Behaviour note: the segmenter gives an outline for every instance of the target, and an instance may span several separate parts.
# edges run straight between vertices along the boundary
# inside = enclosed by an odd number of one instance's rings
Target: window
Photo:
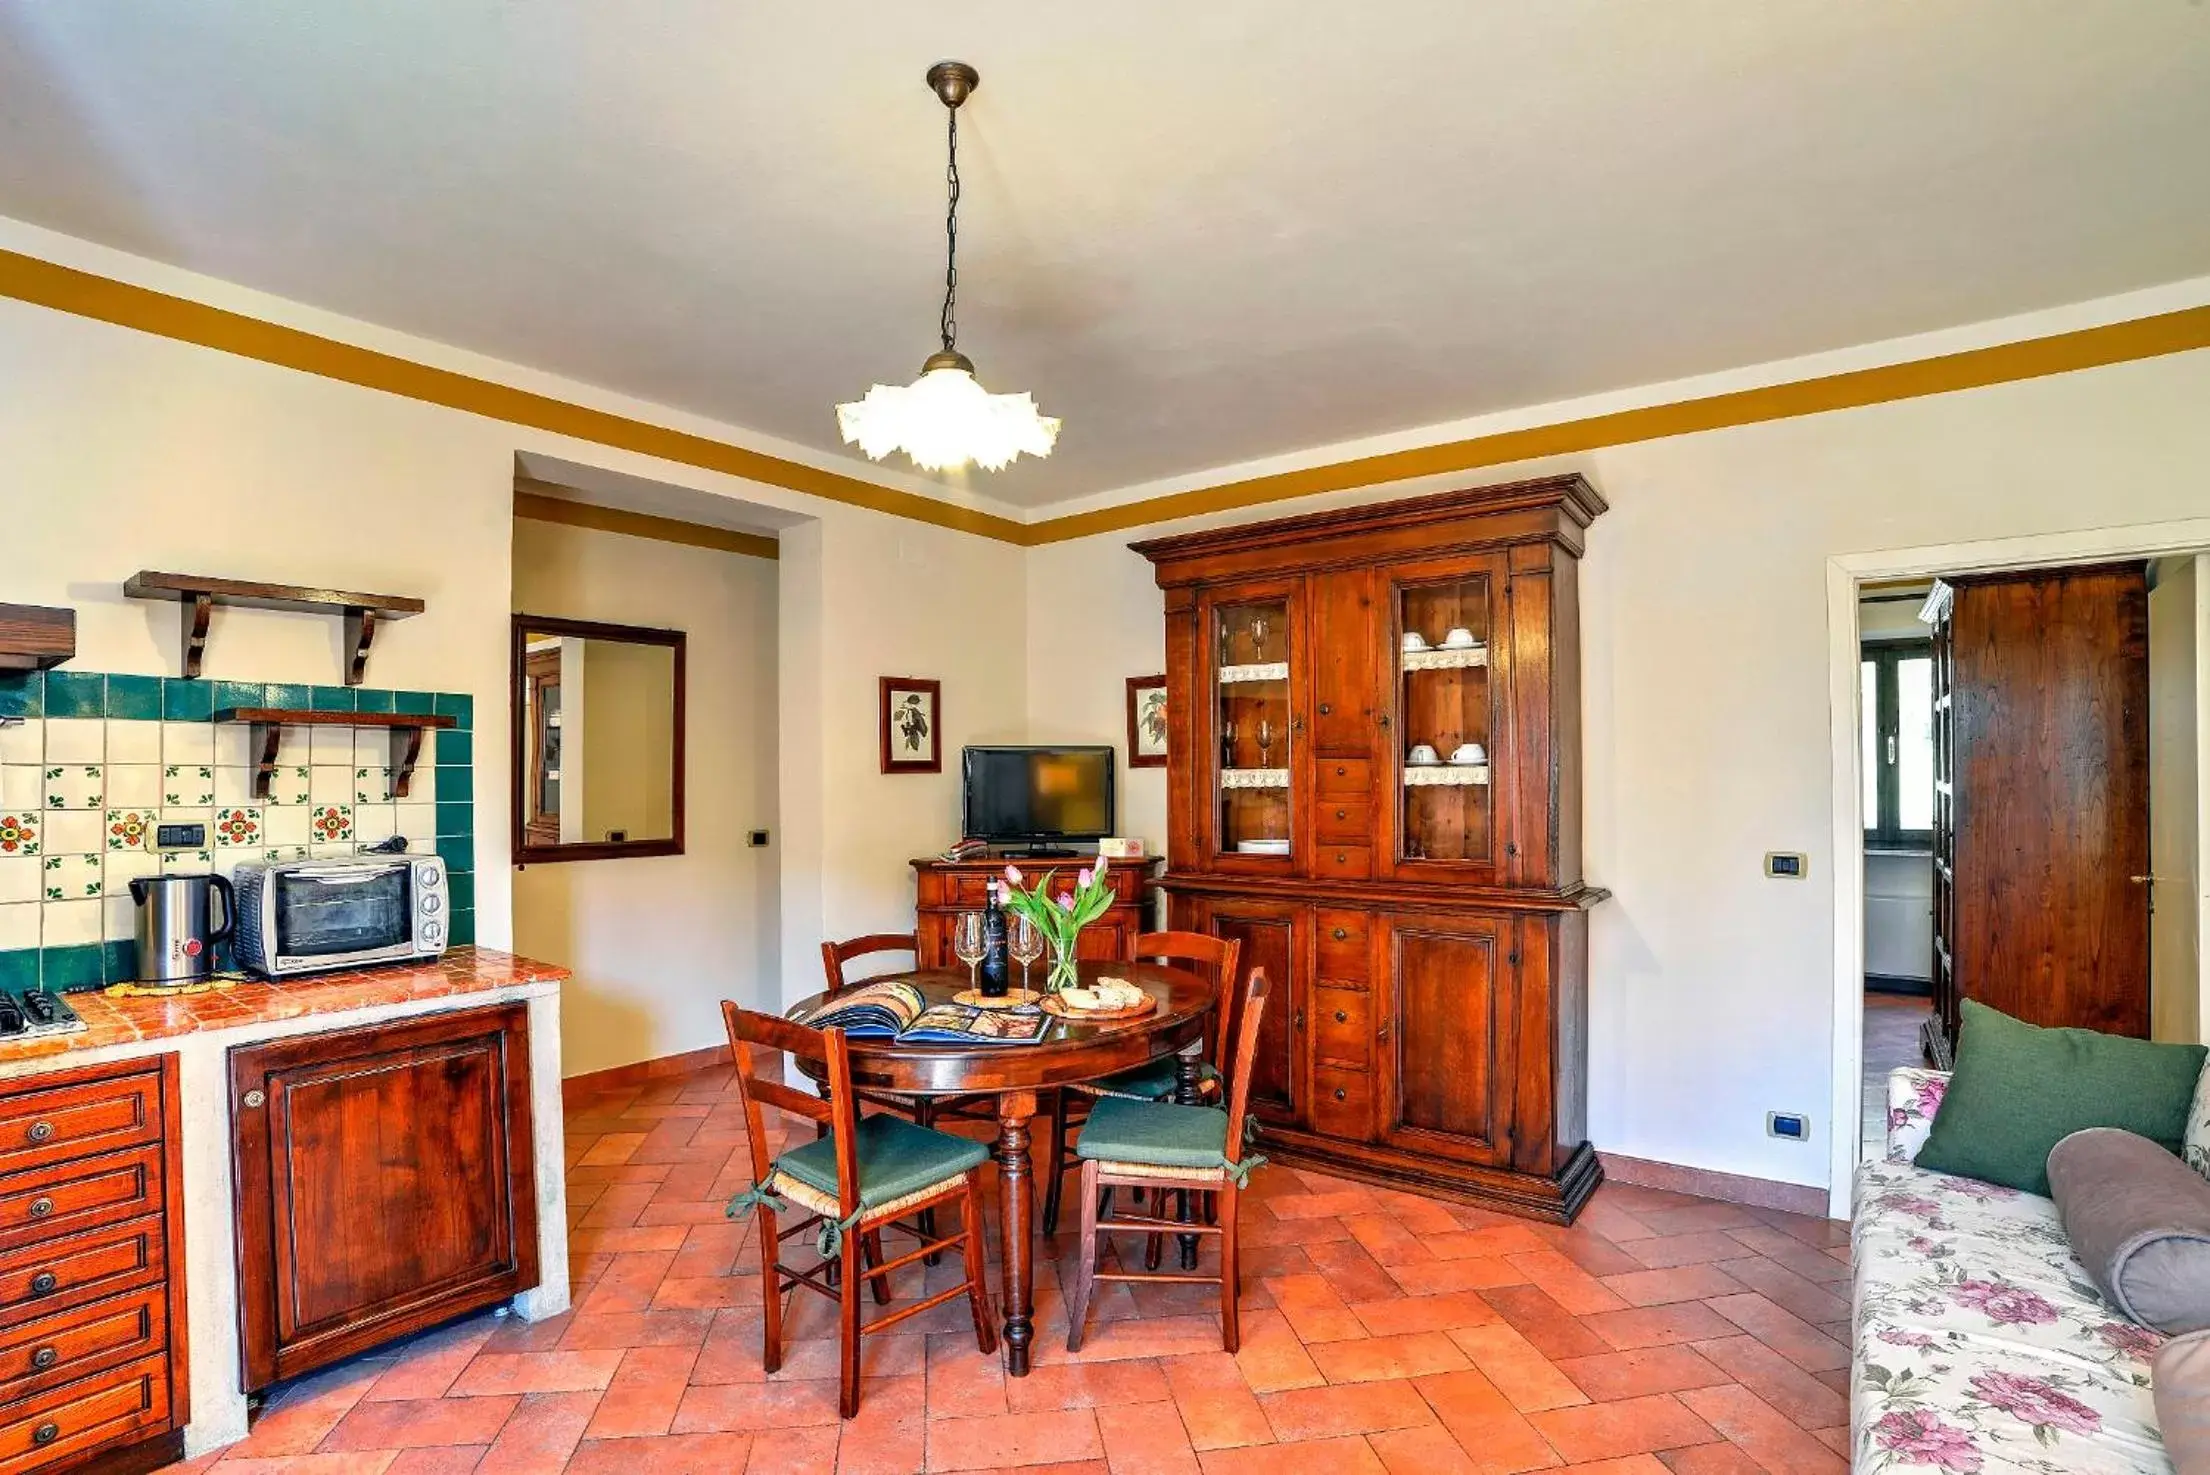
[[[1861,687],[1862,807],[1865,841],[1869,849],[1929,848],[1933,818],[1933,671],[1930,644],[1919,641],[1886,641],[1862,646]]]

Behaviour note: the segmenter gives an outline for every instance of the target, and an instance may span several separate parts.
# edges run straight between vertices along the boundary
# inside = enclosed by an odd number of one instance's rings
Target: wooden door
[[[514,1004],[354,1030],[292,1038],[231,1052],[242,1352],[248,1389],[296,1375],[530,1288],[539,1280],[526,1006]]]
[[[1375,673],[1380,642],[1375,595],[1376,580],[1372,569],[1351,569],[1314,575],[1310,583],[1312,699],[1312,747],[1321,756],[1367,757],[1376,746],[1381,700]]]
[[[1304,1124],[1303,1083],[1305,1079],[1308,980],[1304,964],[1311,947],[1309,909],[1293,903],[1239,899],[1214,899],[1203,904],[1205,932],[1242,943],[1240,965],[1247,976],[1253,968],[1265,968],[1271,992],[1261,1019],[1248,1100],[1251,1109],[1265,1123],[1288,1126]]]
[[[1389,871],[1399,880],[1481,885],[1506,883],[1506,824],[1512,801],[1516,741],[1511,702],[1515,658],[1506,551],[1389,566],[1383,572],[1383,629],[1390,671],[1385,752],[1377,777],[1377,802]],[[1417,638],[1419,648],[1405,651],[1406,639]]]
[[[1517,922],[1509,915],[1392,913],[1379,920],[1377,1057],[1380,1093],[1378,1138],[1392,1146],[1473,1162],[1504,1165],[1511,1161],[1516,1070]]]
[[[1950,626],[1955,783],[1953,992],[2039,1025],[2080,1027],[2138,1037],[2149,1033],[2149,815],[2147,597],[2144,567],[2134,564],[1957,581]]]
[[[1285,876],[1295,874],[1302,861],[1299,819],[1311,789],[1303,579],[1253,580],[1207,590],[1199,599],[1197,624],[1198,700],[1193,726],[1194,766],[1198,775],[1198,831],[1206,868],[1226,874]]]

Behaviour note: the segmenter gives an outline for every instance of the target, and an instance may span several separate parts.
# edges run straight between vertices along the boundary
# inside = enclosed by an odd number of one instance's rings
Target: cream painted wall
[[[723,1040],[719,1000],[772,1005],[778,995],[780,938],[776,849],[748,847],[750,828],[776,830],[777,564],[771,560],[517,518],[513,523],[513,608],[532,614],[686,631],[686,849],[682,855],[532,865],[514,872],[514,933],[517,950],[575,970],[563,1000],[564,1068],[572,1075],[711,1046]],[[610,689],[595,640],[588,657],[590,701],[604,701]],[[590,759],[595,787],[619,761],[594,747]]]
[[[1765,881],[1759,863],[1765,850],[1808,851],[1815,879],[1832,863],[1825,566],[1831,555],[2194,516],[2210,511],[2210,353],[2198,352],[1987,389],[1626,446],[1560,461],[1514,466],[1266,508],[1269,516],[1579,468],[1613,504],[1591,531],[1583,589],[1588,874],[1616,893],[1591,919],[1591,1136],[1605,1151],[1803,1184],[1827,1183],[1833,1050],[1833,895],[1828,886]],[[1029,565],[1031,721],[1038,736],[1122,740],[1121,678],[1159,669],[1161,604],[1148,565],[1125,546],[1164,527],[1033,549]],[[1097,611],[1084,657],[1062,665],[1042,637],[1048,618]],[[1792,1145],[1764,1135],[1765,1111],[1809,1112],[1815,1140]],[[1134,784],[1128,829],[1163,832],[1163,793]],[[1240,513],[1171,525],[1175,529],[1246,520]]]
[[[672,836],[672,786],[674,655],[668,647],[589,639],[582,642],[587,671],[586,698],[574,708],[564,703],[564,720],[580,730],[580,741],[561,755],[564,767],[579,752],[587,759],[582,782],[572,791],[588,838],[604,840],[616,832],[633,841]],[[762,704],[758,719],[772,729],[772,706]],[[765,649],[774,648],[770,624]]]

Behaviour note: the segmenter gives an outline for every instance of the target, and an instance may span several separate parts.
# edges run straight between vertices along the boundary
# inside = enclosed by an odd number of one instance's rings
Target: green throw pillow
[[[1915,1164],[1922,1168],[1986,1181],[2045,1196],[2051,1191],[2045,1165],[2052,1147],[2072,1132],[2093,1127],[2117,1127],[2143,1136],[2176,1153],[2184,1135],[2195,1085],[2203,1069],[2206,1047],[2188,1044],[2163,1044],[2080,1029],[2036,1027],[1969,1000],[1963,1001],[1955,1070]]]

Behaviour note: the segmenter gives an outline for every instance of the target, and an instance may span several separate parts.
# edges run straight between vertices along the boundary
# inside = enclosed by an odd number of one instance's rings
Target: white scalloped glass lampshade
[[[872,460],[902,449],[916,466],[929,471],[951,471],[971,462],[991,471],[1001,469],[1023,452],[1040,458],[1050,455],[1061,424],[1060,419],[1041,415],[1029,394],[990,395],[965,368],[941,367],[924,372],[913,384],[901,387],[876,384],[861,401],[837,406],[838,422],[845,443],[857,443]]]

